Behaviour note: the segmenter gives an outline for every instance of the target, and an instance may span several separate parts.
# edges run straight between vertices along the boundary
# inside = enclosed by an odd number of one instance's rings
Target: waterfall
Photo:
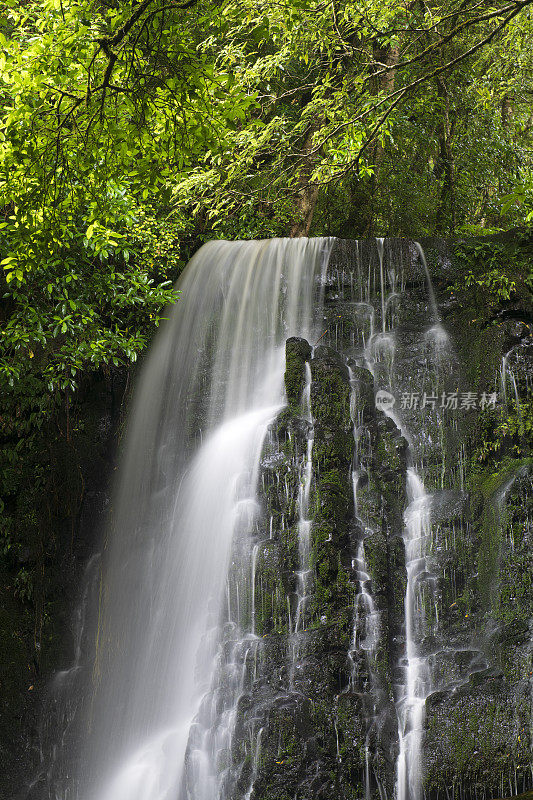
[[[218,646],[224,621],[241,627],[240,597],[231,597],[223,619],[224,591],[233,541],[253,530],[259,459],[267,427],[283,405],[284,341],[293,334],[316,339],[324,271],[332,243],[331,239],[207,243],[192,259],[178,284],[182,296],[162,330],[143,371],[130,424],[112,530],[108,538],[99,621],[90,735],[83,756],[80,796],[89,800],[164,800],[184,796],[186,752],[197,785],[195,797],[212,800],[217,796],[216,750],[231,727],[229,717],[208,735],[210,711],[204,707],[217,667]],[[239,693],[238,684],[228,690],[234,701]]]
[[[490,694],[500,674],[490,650],[500,632],[492,612],[491,582],[509,552],[523,557],[525,545],[516,526],[507,533],[506,498],[516,482],[521,492],[529,465],[522,460],[471,502],[467,495],[468,426],[439,399],[466,389],[450,338],[442,325],[425,255],[419,244],[385,239],[351,243],[322,239],[208,243],[193,257],[178,284],[182,295],[160,332],[139,378],[103,557],[91,561],[79,617],[73,666],[55,680],[54,713],[66,726],[49,779],[49,800],[260,800],[364,797],[369,800],[421,800],[427,785],[467,800],[476,800],[476,777],[467,788],[438,773],[441,729],[450,738],[447,713],[456,727],[463,697],[487,680]],[[87,647],[81,642],[91,624],[89,594],[99,590],[96,650],[76,779],[70,782],[60,753],[75,750],[79,736],[72,693],[80,693]],[[525,357],[526,345],[515,346],[501,361],[501,388],[518,390],[516,359]],[[475,591],[481,602],[475,628],[469,603]],[[487,554],[472,562],[478,536],[487,543]],[[76,727],[76,742],[62,746]],[[486,702],[480,689],[473,700]],[[511,635],[524,635],[519,623]]]

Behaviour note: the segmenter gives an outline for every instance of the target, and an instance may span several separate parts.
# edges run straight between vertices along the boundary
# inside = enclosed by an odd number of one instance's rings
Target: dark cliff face
[[[55,716],[59,711],[53,695],[54,674],[72,667],[77,657],[79,618],[86,566],[100,549],[103,525],[109,508],[110,490],[123,401],[127,385],[125,377],[117,374],[113,380],[100,375],[88,379],[70,407],[68,420],[61,417],[43,428],[26,460],[24,472],[17,474],[16,492],[7,506],[17,528],[17,539],[26,546],[5,552],[1,563],[0,612],[1,691],[0,757],[4,768],[0,772],[0,798],[49,797],[44,787],[47,765],[42,761],[43,751],[53,739],[59,741],[57,728],[65,727],[75,704],[60,711],[67,715],[60,720]],[[14,591],[21,573],[28,574],[29,592]],[[33,794],[28,796],[28,787],[33,784]],[[46,479],[43,484],[38,481],[43,473]]]
[[[390,241],[384,251],[385,280],[395,287],[382,299],[376,243],[337,242],[330,260],[321,341],[287,340],[285,381],[288,405],[273,424],[262,455],[259,485],[262,513],[257,532],[253,588],[248,581],[246,599],[257,640],[244,656],[243,680],[230,752],[226,753],[227,797],[257,800],[393,797],[400,742],[397,701],[405,681],[406,639],[405,602],[407,578],[404,517],[409,466],[416,462],[431,500],[431,536],[427,544],[417,611],[424,623],[417,631],[417,649],[432,676],[426,699],[422,744],[422,786],[427,797],[502,797],[531,787],[532,651],[531,458],[533,349],[527,295],[519,290],[507,298],[461,282],[466,265],[491,256],[437,241],[425,243],[441,321],[450,338],[442,340],[428,300],[427,280],[412,243]],[[0,776],[0,797],[16,797],[31,773],[37,776],[32,798],[48,797],[39,785],[39,704],[52,671],[73,666],[71,620],[83,565],[94,552],[107,501],[123,387],[95,384],[76,410],[80,426],[65,448],[61,436],[52,449],[58,461],[53,499],[42,500],[48,516],[44,573],[46,580],[46,635],[38,652],[34,645],[35,604],[6,591],[1,620],[4,708],[0,747],[8,767]],[[531,255],[514,241],[498,245],[499,258],[516,259],[518,283]],[[476,393],[478,407],[438,410],[442,392],[453,394]],[[376,407],[375,391],[386,386],[397,398],[391,414]],[[413,407],[412,396],[437,393],[436,409]],[[307,518],[302,520],[302,495],[307,460],[310,466]],[[378,332],[383,299],[388,330],[368,349],[371,336]],[[498,393],[496,408],[479,406],[482,394]],[[310,520],[309,553],[302,545],[304,523]],[[303,398],[309,377],[310,422]]]

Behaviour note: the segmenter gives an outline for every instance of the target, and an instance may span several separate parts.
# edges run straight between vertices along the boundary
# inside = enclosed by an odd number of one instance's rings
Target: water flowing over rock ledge
[[[428,243],[426,270],[417,244],[401,240],[357,242],[336,240],[327,263],[301,241],[288,256],[247,242],[245,254],[224,242],[223,259],[244,257],[250,279],[259,281],[244,321],[226,320],[237,348],[248,337],[243,366],[229,349],[215,362],[219,321],[203,341],[199,323],[184,430],[159,439],[153,490],[163,495],[176,466],[175,437],[194,451],[201,434],[230,402],[238,405],[269,368],[285,384],[287,407],[275,408],[276,390],[261,420],[247,420],[263,432],[254,445],[258,464],[247,463],[235,486],[238,513],[227,529],[227,578],[219,613],[209,608],[200,659],[214,667],[199,670],[204,683],[183,742],[160,746],[184,751],[183,773],[174,780],[192,800],[280,800],[380,798],[477,800],[515,795],[532,787],[532,724],[531,449],[517,423],[506,433],[500,426],[524,413],[532,378],[531,335],[520,307],[496,325],[477,325],[457,292],[448,291],[454,280],[454,262],[443,243]],[[295,325],[276,326],[276,348],[264,340],[255,317],[278,303],[267,272],[298,299],[282,308]],[[180,354],[160,342],[167,362],[162,416],[174,426],[172,397],[179,399]],[[498,392],[498,408],[441,408],[441,397]],[[133,576],[141,585],[149,568],[139,520],[127,541],[129,552],[143,554]],[[124,650],[117,661],[120,676],[136,680],[135,649]],[[243,292],[242,277],[221,278],[226,306]],[[245,447],[242,423],[224,437],[225,454]],[[394,395],[395,405],[376,408],[377,389]],[[219,463],[222,487],[233,469],[229,455]],[[438,398],[423,409],[408,401],[424,394]],[[150,626],[141,613],[132,631],[143,637]],[[210,363],[217,363],[217,394],[210,393]],[[208,312],[215,321],[219,300],[213,291]],[[145,387],[147,402],[157,383],[153,375]],[[98,668],[106,675],[105,651]]]

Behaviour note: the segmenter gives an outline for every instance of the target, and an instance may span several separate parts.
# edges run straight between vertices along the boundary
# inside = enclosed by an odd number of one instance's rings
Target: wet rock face
[[[314,597],[314,618],[320,620],[321,616],[329,619],[338,618],[350,602],[351,589],[349,574],[351,560],[350,537],[350,524],[352,520],[351,501],[350,468],[353,452],[353,440],[349,408],[348,370],[337,352],[325,347],[318,347],[311,363],[311,411],[314,423],[313,464],[315,479],[315,516],[313,521],[311,565],[314,573],[315,586]]]
[[[353,453],[353,436],[350,415],[348,371],[339,354],[330,348],[318,348],[311,360],[311,348],[304,341],[291,339],[287,343],[287,396],[293,400],[277,420],[262,465],[268,516],[274,520],[272,537],[258,568],[257,581],[262,587],[262,598],[276,597],[275,610],[261,618],[261,679],[252,691],[253,699],[244,716],[244,728],[254,725],[260,730],[260,757],[253,783],[252,798],[272,799],[300,797],[328,798],[338,790],[344,798],[361,785],[364,763],[364,721],[361,702],[355,695],[347,693],[350,671],[347,655],[350,645],[354,587],[351,563],[351,540],[353,524],[353,505],[350,470]],[[309,437],[312,436],[312,482],[309,501],[313,520],[311,547],[307,564],[300,563],[298,548],[298,495]],[[309,592],[304,624],[296,632],[298,609],[297,572],[303,568],[309,569]],[[309,400],[314,427],[311,434],[302,403],[306,360],[310,363],[312,380]],[[267,468],[272,463],[279,465],[276,474]],[[253,773],[254,764],[248,764],[248,776]]]
[[[285,386],[287,398],[289,405],[294,408],[298,408],[300,404],[304,385],[305,375],[305,363],[310,360],[312,352],[312,348],[306,340],[296,337],[290,337],[286,343],[286,357]]]
[[[350,371],[341,353],[330,347],[317,347],[313,352],[301,339],[287,341],[287,395],[293,399],[274,425],[262,459],[262,482],[270,538],[261,545],[256,574],[256,607],[257,633],[262,636],[259,652],[258,678],[240,711],[240,742],[234,753],[235,764],[243,768],[240,787],[253,783],[252,798],[332,797],[352,798],[363,795],[368,780],[377,791],[378,781],[389,793],[393,791],[397,736],[391,677],[401,643],[401,598],[406,588],[401,535],[405,485],[405,450],[399,429],[375,409],[371,374],[361,366]],[[311,545],[307,567],[311,574],[304,626],[297,630],[298,599],[297,572],[306,566],[298,558],[298,497],[310,435],[312,439],[312,481],[310,493]],[[356,618],[356,600],[360,585],[356,556],[361,539],[368,548],[377,612],[381,617],[381,637],[371,658],[353,648],[353,640],[367,637],[365,617]],[[365,442],[359,485],[361,519],[355,517],[353,475],[355,435]],[[310,364],[312,432],[302,403],[306,360]],[[257,759],[246,753],[245,731],[256,730]],[[359,427],[350,414],[353,401],[360,410]]]
[[[505,346],[514,347],[522,369],[531,369],[523,320],[509,320],[499,329],[465,326],[460,300],[443,293],[446,281],[453,280],[454,266],[444,251],[436,251],[428,266],[434,273],[438,306],[445,309],[446,338],[431,316],[425,277],[409,243],[393,242],[383,258],[387,296],[381,301],[377,253],[345,242],[337,244],[328,269],[323,326],[328,332],[314,349],[301,338],[286,341],[286,407],[273,426],[263,454],[261,476],[265,534],[260,544],[255,577],[256,633],[261,637],[252,689],[240,709],[233,763],[240,771],[240,791],[250,800],[393,797],[399,748],[398,701],[404,688],[407,651],[405,618],[406,574],[405,524],[407,468],[417,465],[430,500],[430,531],[417,577],[416,653],[424,660],[428,676],[421,742],[420,787],[426,797],[486,798],[513,794],[531,787],[532,631],[531,459],[510,447],[489,461],[484,454],[495,426],[489,413],[457,408],[454,414],[435,406],[400,407],[402,395],[437,396],[456,390],[475,392],[494,390]],[[308,562],[302,563],[300,511],[310,437],[312,441],[308,515],[311,522]],[[375,406],[377,388],[394,392],[396,404],[388,415]],[[304,622],[300,624],[302,572],[308,569]],[[306,363],[310,366],[310,422],[305,409]]]

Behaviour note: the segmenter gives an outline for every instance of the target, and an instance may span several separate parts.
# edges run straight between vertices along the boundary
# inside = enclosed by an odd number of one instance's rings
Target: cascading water
[[[426,557],[431,528],[431,498],[425,491],[423,482],[413,464],[416,454],[416,447],[413,440],[414,432],[409,430],[396,411],[391,408],[385,408],[385,413],[402,432],[408,444],[408,460],[412,463],[407,472],[406,485],[407,507],[404,514],[404,530],[405,560],[407,576],[404,604],[405,634],[405,655],[402,661],[404,676],[398,688],[396,704],[398,719],[398,731],[399,747],[396,770],[396,800],[418,800],[421,792],[421,753],[424,725],[425,701],[431,690],[431,671],[428,657],[420,653],[420,643],[426,633],[423,591],[428,578]],[[426,333],[433,345],[430,361],[431,367],[437,374],[448,339],[447,335],[440,322],[435,296],[424,252],[419,243],[415,242],[415,247],[423,267],[427,283],[431,326]],[[376,346],[371,340],[368,348],[373,356],[373,372],[377,388],[388,388],[394,385],[392,366],[395,357],[396,345],[393,331],[384,340],[387,344],[385,369],[376,369],[376,361],[385,360],[375,356]],[[426,438],[426,421],[423,416],[418,422],[416,433],[420,441]],[[382,297],[386,290],[382,281]],[[383,320],[383,333],[386,328]]]
[[[145,366],[134,408],[112,528],[104,554],[96,655],[89,703],[89,729],[75,786],[53,779],[53,800],[324,800],[365,796],[366,800],[420,800],[435,751],[427,732],[447,701],[459,704],[474,680],[492,676],[489,639],[471,630],[468,611],[445,629],[440,619],[466,601],[465,578],[458,575],[474,521],[465,522],[465,443],[460,440],[458,415],[450,416],[440,398],[459,384],[457,361],[441,320],[428,266],[420,244],[383,241],[348,243],[348,265],[342,265],[342,243],[321,239],[239,243],[211,242],[195,255],[180,281],[181,297]],[[524,493],[527,465],[520,464],[494,487],[475,531],[506,538],[505,501],[516,481]],[[502,389],[513,387],[515,350],[502,363]],[[504,544],[490,564],[479,563],[487,576],[496,574]],[[513,538],[505,546],[513,552],[521,547]],[[485,589],[485,610],[491,605],[490,589]],[[408,402],[415,394],[429,401]]]
[[[357,581],[357,590],[354,602],[354,617],[351,647],[348,656],[351,664],[350,691],[357,691],[357,654],[363,650],[369,677],[370,691],[375,690],[376,677],[374,660],[380,636],[380,616],[370,589],[371,580],[365,554],[364,539],[368,529],[360,514],[358,499],[358,486],[363,468],[361,454],[361,444],[360,440],[363,435],[362,416],[357,406],[358,386],[352,368],[348,366],[350,387],[350,416],[353,424],[354,444],[354,454],[352,476],[354,511],[356,521],[361,528],[362,536],[357,540],[356,553],[352,565]],[[373,709],[368,713],[369,724],[365,742],[365,799],[371,800],[371,786],[370,775],[371,771],[369,741],[376,714],[375,703]]]
[[[427,632],[424,615],[424,593],[427,584],[433,585],[432,576],[427,573],[426,555],[431,531],[431,498],[425,491],[423,483],[414,465],[417,454],[417,445],[423,445],[427,435],[425,418],[417,420],[416,435],[403,420],[394,405],[384,405],[383,411],[405,438],[409,466],[406,477],[406,496],[408,505],[405,511],[403,536],[405,549],[406,583],[404,602],[405,654],[400,660],[402,679],[396,690],[396,710],[398,722],[398,749],[395,792],[397,800],[418,800],[421,790],[421,751],[423,735],[425,702],[431,691],[431,668],[429,658],[420,653],[420,643]],[[370,294],[366,297],[370,310],[370,331],[367,339],[363,338],[363,356],[365,365],[372,375],[375,391],[395,392],[398,397],[397,375],[394,368],[397,348],[395,329],[397,325],[394,302],[398,299],[402,276],[397,264],[391,259],[388,269],[384,269],[385,255],[384,240],[379,238],[376,242],[379,262],[379,292],[381,303],[381,332],[374,333],[375,310],[370,303]],[[441,324],[433,288],[424,252],[419,243],[415,242],[414,247],[423,267],[429,301],[429,326],[423,337],[430,342],[430,373],[438,378],[439,368],[448,368],[451,352],[448,347],[448,336]],[[365,600],[369,622],[376,618],[373,599],[368,596]],[[357,490],[357,471],[354,475],[354,489]],[[374,635],[371,647],[376,648],[377,641]],[[365,790],[368,797],[368,777]],[[359,563],[367,564],[359,557]],[[362,551],[362,542],[358,554]]]
[[[353,566],[356,576],[358,588],[355,598],[354,624],[353,631],[352,648],[349,655],[352,664],[351,687],[355,686],[356,671],[355,662],[355,654],[362,649],[371,663],[379,637],[379,613],[376,608],[369,586],[371,578],[365,556],[364,543],[364,535],[366,531],[366,526],[360,515],[357,495],[359,482],[361,475],[361,466],[359,448],[359,438],[361,434],[361,419],[357,417],[356,399],[357,395],[357,383],[353,376],[353,371],[349,366],[349,375],[351,391],[350,396],[350,415],[353,422],[355,448],[352,478],[355,517],[362,529],[363,535],[358,541]],[[373,666],[369,663],[370,672]]]
[[[239,694],[240,677],[232,673],[226,712],[205,708],[216,669],[224,589],[232,544],[250,531],[256,506],[257,467],[266,429],[283,404],[284,341],[289,335],[312,337],[320,304],[322,277],[332,241],[319,239],[240,243],[210,242],[193,258],[179,285],[184,300],[176,306],[145,367],[134,410],[114,523],[107,551],[95,670],[96,696],[92,711],[91,733],[84,757],[88,773],[81,778],[80,797],[101,800],[165,800],[179,796],[189,780],[194,782],[194,796],[203,800],[216,798],[220,772],[216,754],[231,735],[231,707]],[[228,597],[226,612],[228,623],[240,630],[242,597]],[[184,771],[188,737],[190,774]],[[238,651],[242,630],[232,638]],[[255,646],[251,637],[245,664]]]

